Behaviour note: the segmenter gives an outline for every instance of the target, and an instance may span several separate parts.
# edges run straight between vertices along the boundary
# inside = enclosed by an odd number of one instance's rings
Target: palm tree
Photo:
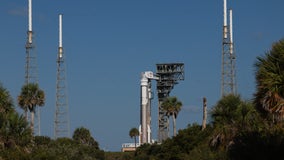
[[[18,97],[18,103],[21,108],[26,112],[28,109],[31,113],[31,123],[30,121],[31,126],[30,126],[33,133],[34,129],[34,117],[35,111],[37,106],[43,106],[45,103],[45,96],[44,91],[40,89],[36,83],[28,83],[22,87],[20,95]]]
[[[134,138],[135,146],[136,149],[136,143],[137,145],[136,141],[136,137],[139,136],[139,130],[136,128],[131,128],[129,132],[129,136],[132,138]]]
[[[30,144],[31,140],[31,131],[27,123],[23,117],[18,115],[14,108],[14,104],[12,99],[8,91],[0,84],[0,144],[7,148],[14,146],[14,145],[26,147]]]
[[[177,98],[178,97],[168,97],[162,102],[162,106],[161,104],[163,110],[165,111],[167,116],[172,116],[173,124],[173,136],[176,136],[176,119],[178,114],[181,109],[182,105],[182,101],[181,103]]]
[[[213,135],[211,140],[210,145],[214,147],[225,146],[231,141],[232,141],[233,137],[236,133],[237,129],[236,130],[237,118],[237,112],[238,106],[240,106],[242,102],[240,97],[241,96],[237,95],[230,94],[223,97],[217,103],[212,109],[211,112],[211,116],[214,129]]]
[[[6,126],[6,128],[8,135],[7,137],[10,137],[7,139],[10,139],[14,141],[14,143],[20,146],[26,147],[30,145],[32,140],[31,132],[32,133],[27,121],[26,121],[24,116],[20,115],[16,112],[11,112],[8,116],[8,122]]]
[[[222,147],[226,150],[232,143],[233,145],[234,138],[241,131],[246,131],[257,130],[264,122],[260,120],[258,112],[256,110],[250,102],[242,100],[239,95],[230,94],[223,97],[217,103],[211,110],[211,116],[214,129],[212,133],[212,136],[210,140],[210,146],[215,148]]]
[[[75,141],[80,144],[93,147],[97,149],[99,149],[98,143],[95,140],[92,136],[90,131],[88,131],[90,130],[84,127],[82,127],[75,129],[75,130],[72,137],[74,141]]]
[[[272,49],[268,52],[262,57],[257,57],[257,62],[255,63],[256,71],[256,86],[257,92],[256,90],[254,102],[258,110],[267,118],[272,118],[272,120],[276,122],[283,121],[284,115],[284,72],[284,38],[278,42],[272,45]]]
[[[11,111],[14,110],[13,107],[13,101],[8,91],[0,84],[0,113],[6,114]]]
[[[13,110],[13,104],[12,99],[8,91],[0,84],[0,143],[1,145],[7,143],[8,135],[9,137],[9,132],[7,130],[9,122],[9,116]]]

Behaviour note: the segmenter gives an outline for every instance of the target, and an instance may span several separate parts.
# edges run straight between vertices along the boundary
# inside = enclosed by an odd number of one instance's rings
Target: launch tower
[[[183,80],[184,80],[184,64],[182,63],[167,63],[165,64],[156,64],[156,73],[159,78],[159,80],[157,80],[157,84],[158,102],[158,141],[161,142],[169,137],[168,133],[169,127],[169,121],[165,111],[162,109],[161,105],[165,98],[169,97],[169,95],[171,91],[174,87],[174,85],[178,84],[178,81]]]

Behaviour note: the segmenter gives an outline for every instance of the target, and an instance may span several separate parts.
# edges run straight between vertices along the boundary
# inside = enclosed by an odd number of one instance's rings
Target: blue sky
[[[46,92],[46,104],[41,110],[41,119],[42,135],[53,137],[55,102],[56,74],[56,57],[58,46],[58,14],[63,13],[63,45],[66,57],[68,92],[71,133],[77,128],[83,126],[89,129],[94,137],[99,143],[102,149],[113,151],[119,151],[122,143],[133,142],[128,135],[130,128],[139,126],[140,88],[140,73],[144,71],[156,71],[155,64],[162,63],[183,62],[185,66],[185,80],[176,85],[171,94],[177,96],[184,104],[177,120],[178,129],[185,128],[189,124],[196,122],[200,123],[202,119],[202,97],[207,97],[209,109],[220,99],[221,61],[223,10],[223,0],[102,0],[60,0],[42,0],[33,2],[33,21],[34,41],[36,46],[40,87]],[[260,0],[240,1],[228,0],[228,7],[233,9],[234,25],[234,37],[237,60],[236,68],[237,76],[237,89],[243,99],[251,99],[255,89],[253,65],[257,57],[269,50],[272,43],[284,37],[284,0]],[[26,33],[28,28],[27,13],[27,0],[1,0],[0,11],[1,28],[0,33],[1,58],[0,69],[1,77],[0,82],[8,89],[15,100],[24,82],[25,51]],[[152,118],[153,138],[157,138],[157,102],[156,91],[154,90],[155,97],[152,104]]]

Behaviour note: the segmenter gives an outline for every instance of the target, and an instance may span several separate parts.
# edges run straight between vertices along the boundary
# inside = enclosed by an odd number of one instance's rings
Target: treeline
[[[14,103],[8,91],[0,84],[0,160],[79,160],[104,160],[104,151],[100,150],[98,143],[91,135],[90,131],[84,127],[78,128],[74,131],[72,138],[58,138],[55,140],[49,137],[41,136],[33,136],[32,129],[29,125],[25,117],[18,114],[15,110]]]
[[[206,129],[202,130],[202,126],[197,124],[189,125],[186,129],[180,130],[176,136],[166,140],[161,144],[146,144],[138,148],[133,159],[138,160],[196,160],[200,159],[204,160],[225,160],[230,159],[237,160],[254,159],[263,160],[276,159],[284,156],[284,129],[282,124],[278,124],[272,123],[262,118],[257,110],[253,106],[251,103],[242,101],[239,96],[229,95],[220,100],[216,105],[212,111],[212,122],[207,125]]]

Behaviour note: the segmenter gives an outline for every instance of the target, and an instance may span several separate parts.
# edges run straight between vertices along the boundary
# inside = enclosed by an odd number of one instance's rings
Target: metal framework
[[[25,48],[26,48],[26,55],[25,74],[25,84],[34,83],[38,83],[37,57],[37,55],[35,50],[35,46],[33,45],[32,41],[28,40],[32,37],[33,34],[32,31],[28,31],[28,37]],[[41,134],[40,123],[40,107],[36,107],[35,112],[34,132],[35,135],[39,135]],[[27,119],[29,119],[30,121],[29,113]]]
[[[28,37],[25,48],[26,48],[26,56],[25,73],[25,84],[32,83],[38,83],[37,64],[37,58],[33,43],[29,40],[33,33],[32,31],[28,31]]]
[[[161,142],[169,137],[168,132],[169,134],[169,121],[164,110],[162,109],[161,105],[165,98],[169,97],[169,95],[171,91],[174,87],[174,85],[178,84],[178,81],[183,80],[184,80],[184,64],[182,63],[167,63],[165,64],[156,64],[156,73],[159,78],[157,82],[158,105],[158,141]]]
[[[234,48],[233,38],[232,21],[232,11],[230,8],[230,28],[228,28],[227,23],[227,2],[228,1],[224,0],[224,20],[223,33],[222,52],[222,71],[221,86],[221,97],[225,96],[229,94],[236,94],[236,83],[235,79],[236,75],[235,68],[236,58]]]
[[[37,55],[33,41],[32,21],[32,0],[28,0],[28,24],[27,39],[25,47],[26,51],[26,55],[25,74],[25,84],[34,83],[38,84],[38,74],[37,59]],[[40,107],[36,107],[35,112],[34,130],[34,134],[36,135],[40,135],[41,134],[40,131],[41,131],[40,126]],[[28,117],[26,117],[29,121],[30,119],[30,114],[27,114]]]
[[[230,54],[230,42],[226,42],[228,41],[225,39],[223,41],[222,64],[222,76],[221,95],[224,96],[225,96],[229,94],[234,94],[236,93],[235,74],[235,63],[236,59],[234,54]]]
[[[64,137],[69,137],[70,135],[69,113],[68,108],[67,89],[66,78],[66,74],[65,70],[66,66],[65,64],[63,51],[62,42],[62,27],[62,15],[59,15],[59,22],[60,26],[59,33],[59,45],[57,59],[57,71],[56,92],[56,104],[55,115],[54,136],[55,138]]]

